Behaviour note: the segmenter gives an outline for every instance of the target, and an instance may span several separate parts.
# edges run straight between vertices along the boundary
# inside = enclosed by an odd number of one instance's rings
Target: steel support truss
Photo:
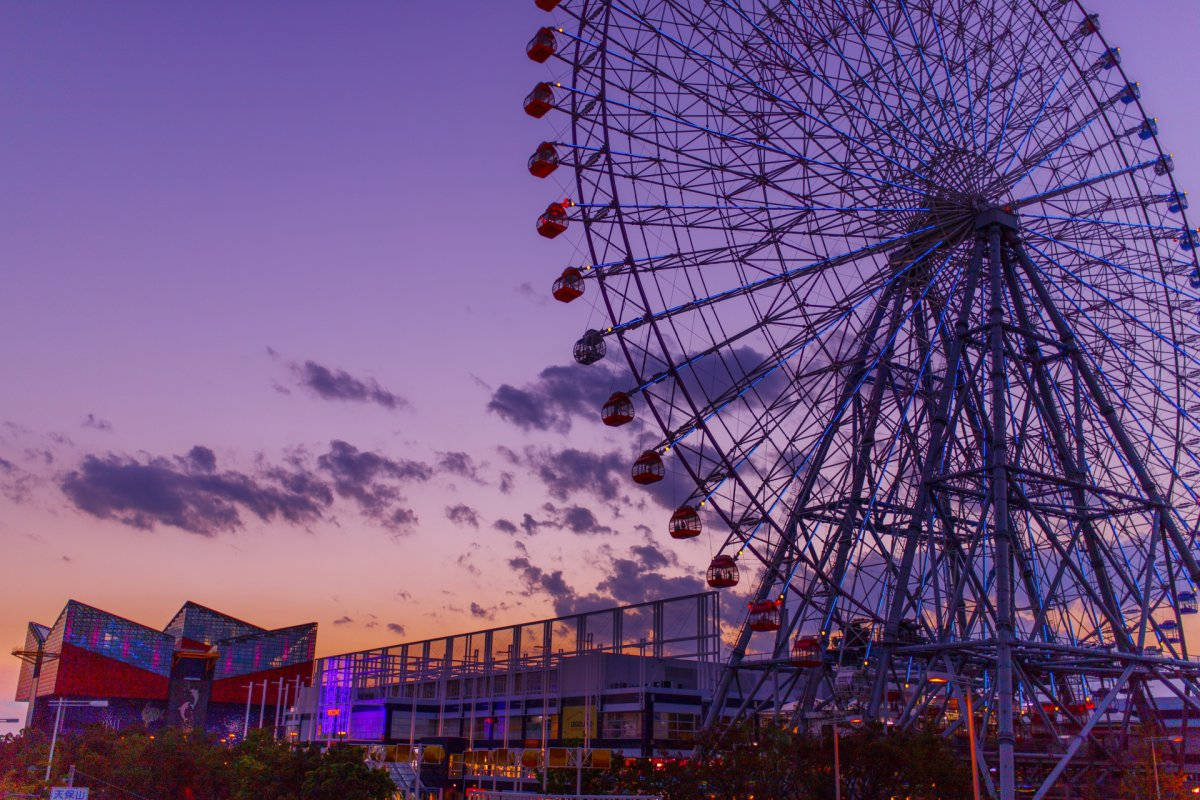
[[[786,725],[813,728],[828,722],[862,718],[902,729],[932,727],[966,744],[965,693],[974,699],[976,755],[985,792],[999,799],[1069,797],[1076,788],[1117,781],[1145,736],[1187,736],[1191,717],[1200,718],[1200,664],[1189,660],[1181,629],[1163,623],[1176,578],[1200,582],[1191,540],[1162,485],[1168,481],[1139,441],[1139,432],[1055,296],[1048,266],[1030,257],[1014,212],[985,206],[957,243],[963,253],[961,279],[947,295],[938,325],[921,314],[906,317],[904,290],[882,294],[851,358],[839,407],[850,409],[829,423],[766,563],[752,598],[785,597],[784,620],[766,648],[753,655],[754,631],[742,626],[705,723],[718,732],[748,716],[771,716]],[[914,392],[920,404],[896,431],[894,447],[906,450],[909,492],[881,496],[873,461],[879,421],[897,381],[911,378],[889,359],[889,348],[907,319],[908,335],[923,354],[938,353],[936,367],[923,372]],[[839,497],[815,496],[825,457],[839,437],[855,450],[837,477]],[[818,635],[824,651],[821,666],[799,665],[789,656],[793,636]],[[867,593],[853,589],[868,572],[876,574]]]

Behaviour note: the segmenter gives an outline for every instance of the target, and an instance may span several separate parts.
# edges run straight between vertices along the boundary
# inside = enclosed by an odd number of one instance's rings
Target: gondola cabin
[[[673,513],[668,526],[670,536],[674,539],[688,539],[696,537],[701,533],[702,525],[699,515],[695,508],[689,505],[682,505]]]
[[[1167,196],[1167,210],[1171,213],[1178,213],[1188,208],[1187,192],[1173,192]]]
[[[542,82],[535,85],[534,89],[526,96],[523,105],[525,113],[534,118],[540,118],[553,108],[554,98],[553,91],[548,83]]]
[[[646,450],[635,460],[631,472],[632,481],[641,485],[649,485],[662,480],[665,474],[665,468],[660,455],[652,450]]]
[[[557,300],[564,303],[571,302],[584,294],[584,280],[581,272],[578,268],[567,267],[552,285],[552,296]]]
[[[822,652],[820,640],[815,636],[803,636],[795,639],[792,648],[792,663],[797,666],[805,668],[821,666],[822,662]]]
[[[1090,13],[1080,23],[1076,32],[1078,36],[1085,36],[1097,33],[1099,29],[1099,15],[1096,13]]]
[[[547,12],[554,10],[561,0],[535,0],[536,7]],[[1091,16],[1097,16],[1096,14]]]
[[[733,557],[726,554],[721,554],[714,557],[708,568],[706,575],[707,584],[712,588],[729,588],[737,585],[739,581],[739,572]]]
[[[530,174],[538,178],[545,178],[559,167],[559,159],[556,149],[551,142],[543,142],[530,157],[527,164]]]
[[[602,334],[598,330],[590,329],[575,343],[573,350],[573,356],[576,362],[583,365],[588,365],[603,359],[606,353],[606,345]]]
[[[1197,614],[1196,593],[1191,591],[1178,592],[1178,613],[1182,615]]]
[[[1159,131],[1157,118],[1149,118],[1144,120],[1138,131],[1138,135],[1141,140],[1148,140],[1157,135]]]
[[[566,207],[561,203],[551,203],[538,219],[537,224],[537,233],[546,238],[554,238],[566,230],[568,225]]]
[[[1111,69],[1121,63],[1119,48],[1112,47],[1106,50],[1097,60],[1095,64],[1095,68],[1106,70]]]
[[[626,393],[617,391],[613,393],[602,407],[601,418],[604,425],[614,427],[624,425],[634,420],[634,408],[632,400]]]
[[[781,601],[763,600],[749,603],[747,625],[754,632],[777,631],[781,626]]]
[[[1180,248],[1186,250],[1194,250],[1200,242],[1200,237],[1198,237],[1197,232],[1189,228],[1183,228],[1178,239]]]
[[[556,51],[556,41],[552,28],[544,27],[537,31],[527,46],[527,56],[536,63],[545,63]]]
[[[1135,82],[1128,82],[1122,89],[1118,96],[1119,100],[1126,105],[1131,104],[1141,98],[1140,85]]]

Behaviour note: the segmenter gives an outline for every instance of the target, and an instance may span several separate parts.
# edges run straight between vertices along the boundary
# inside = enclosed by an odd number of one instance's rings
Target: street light
[[[972,794],[973,800],[980,800],[979,770],[976,748],[976,740],[973,709],[974,679],[973,674],[967,673],[961,676],[940,672],[931,671],[926,676],[926,682],[938,687],[952,684],[953,688],[965,696],[968,743],[972,780]],[[967,684],[965,691],[960,682],[960,677],[966,680]]]
[[[1161,800],[1161,789],[1159,772],[1157,760],[1155,741],[1168,741],[1175,744],[1183,743],[1183,735],[1176,735],[1174,736],[1149,737],[1154,775],[1156,800]]]
[[[861,716],[854,715],[840,719],[836,718],[831,720],[832,726],[834,766],[835,786],[835,800],[841,800],[842,796],[841,787],[839,739],[838,722],[844,722],[853,725],[860,725],[863,721]]]
[[[47,766],[44,780],[48,783],[50,781],[57,736],[61,723],[64,707],[107,707],[109,704],[107,700],[67,700],[60,699],[48,701],[52,705],[57,706]]]

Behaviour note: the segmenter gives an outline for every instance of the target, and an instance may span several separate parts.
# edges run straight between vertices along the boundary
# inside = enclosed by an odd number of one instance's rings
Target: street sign
[[[50,800],[88,800],[89,789],[86,787],[51,787]]]

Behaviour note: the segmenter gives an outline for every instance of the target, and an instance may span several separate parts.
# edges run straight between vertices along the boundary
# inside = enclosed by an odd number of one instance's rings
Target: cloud
[[[437,468],[444,472],[461,476],[481,485],[487,483],[479,476],[479,468],[470,455],[462,451],[438,452]]]
[[[508,472],[501,472],[498,486],[499,490],[502,494],[510,494],[514,486],[514,476]]]
[[[480,522],[478,512],[469,506],[464,504],[457,504],[457,505],[446,507],[445,512],[447,519],[459,525],[469,526],[478,529]]]
[[[359,379],[340,369],[332,369],[307,359],[303,364],[292,363],[290,367],[299,385],[323,399],[330,400],[372,403],[394,411],[411,407],[409,401],[403,397],[383,388],[373,379]]]
[[[524,455],[524,462],[545,485],[550,495],[559,501],[564,501],[574,492],[584,492],[604,500],[612,500],[618,498],[632,462],[628,457],[617,452],[599,453],[570,448],[560,450],[528,448]]]
[[[610,534],[614,532],[610,527],[600,524],[594,515],[589,509],[579,506],[573,506],[560,510],[558,524],[576,534],[588,535],[601,534]]]
[[[404,625],[393,622],[387,623],[387,629],[391,632],[401,636],[406,635],[406,629]]]
[[[428,481],[432,474],[432,469],[422,462],[404,459],[394,460],[375,452],[361,451],[341,439],[330,442],[330,450],[317,459],[318,468],[331,476],[336,493],[355,502],[363,514],[378,521],[398,533],[410,532],[419,520],[412,509],[398,506],[404,499],[397,486],[407,483]]]
[[[332,501],[332,493],[323,483],[302,479],[288,483],[292,476],[279,469],[272,475],[257,477],[231,470],[217,472],[215,457],[210,449],[197,446],[185,457],[153,458],[144,462],[112,454],[106,456],[86,455],[79,468],[64,475],[59,486],[77,509],[102,519],[113,519],[132,527],[150,530],[160,523],[207,537],[243,528],[242,512],[247,512],[265,522],[278,518],[295,525],[317,521]]]
[[[554,604],[557,613],[569,613],[561,609],[569,609],[577,597],[575,590],[565,582],[561,569],[549,573],[532,564],[526,556],[510,558],[507,565],[520,575],[527,587],[523,594],[530,595],[540,592],[549,595]]]
[[[506,519],[502,518],[496,520],[493,524],[494,529],[509,535],[516,535],[519,529],[516,524]]]
[[[475,602],[471,602],[469,609],[471,615],[478,618],[486,619],[490,619],[494,618],[494,612],[488,610]]]
[[[582,416],[598,421],[600,408],[614,390],[626,386],[630,381],[625,371],[618,371],[600,364],[585,366],[572,364],[547,367],[541,371],[535,380],[521,388],[503,383],[493,394],[486,408],[511,424],[527,431],[531,430],[568,432],[574,419]]]
[[[98,417],[92,413],[88,413],[81,423],[81,427],[107,432],[111,432],[113,428],[112,423],[107,420]]]
[[[333,620],[332,624],[337,625],[343,625],[352,624],[354,620],[348,616],[345,615]]]
[[[266,464],[253,473],[219,468],[214,450],[198,444],[181,456],[138,459],[114,454],[85,456],[77,469],[68,472],[59,482],[59,487],[77,509],[102,519],[112,519],[129,526],[149,530],[161,524],[205,536],[241,530],[247,513],[265,522],[279,520],[300,526],[324,519],[337,496],[351,501],[360,513],[396,534],[410,532],[418,523],[417,513],[404,503],[403,485],[429,480],[432,470],[422,462],[390,459],[376,452],[362,451],[341,440],[333,440],[327,452],[317,457],[315,467],[302,454],[288,458],[286,466]],[[6,471],[0,466],[0,480]]]
[[[508,564],[520,577],[526,586],[525,595],[545,594],[552,601],[556,614],[563,615],[588,611],[616,605],[630,604],[705,591],[704,580],[694,575],[671,576],[663,574],[660,569],[679,564],[672,552],[664,553],[652,545],[633,546],[626,557],[610,557],[602,562],[606,569],[594,592],[581,594],[566,582],[560,570],[548,572],[534,564],[525,556],[508,559]]]

